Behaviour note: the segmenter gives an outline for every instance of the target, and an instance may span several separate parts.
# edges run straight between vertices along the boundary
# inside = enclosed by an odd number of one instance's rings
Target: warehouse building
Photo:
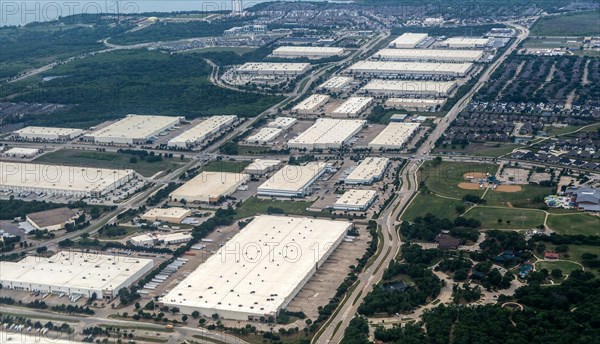
[[[370,76],[391,77],[397,77],[401,76],[410,77],[436,76],[445,77],[463,77],[473,68],[473,63],[460,63],[406,62],[382,61],[359,61],[349,67],[349,71],[354,74]]]
[[[123,257],[112,254],[108,255],[96,253],[92,254],[69,251],[64,251],[47,258],[36,256],[28,256],[17,262],[0,261],[0,284],[5,288],[26,291],[37,291],[53,293],[64,293],[68,295],[78,294],[89,298],[95,293],[98,299],[111,300],[117,296],[120,289],[129,287],[137,280],[153,269],[153,260],[134,257]]]
[[[325,163],[317,162],[311,162],[302,166],[290,165],[286,165],[265,182],[257,188],[257,194],[260,196],[283,197],[303,197],[309,195],[312,191],[310,187],[326,170],[327,166]]]
[[[373,55],[374,58],[386,61],[411,61],[434,62],[475,62],[481,60],[484,54],[483,50],[458,50],[436,49],[383,49]]]
[[[240,74],[261,75],[298,75],[302,74],[306,72],[310,69],[310,63],[282,63],[260,62],[252,62],[250,63],[246,63],[236,69],[236,73]]]
[[[144,144],[152,140],[161,133],[172,128],[180,123],[181,117],[159,116],[133,115],[127,115],[126,117],[103,128],[85,136],[85,140],[103,144],[127,145],[136,144]]]
[[[281,58],[300,58],[304,57],[309,58],[325,58],[329,57],[340,56],[345,53],[345,49],[338,47],[324,47],[302,46],[282,46],[273,50],[272,57]]]
[[[249,144],[258,144],[263,145],[269,143],[283,133],[283,129],[268,127],[262,128],[256,133],[248,137],[245,141]]]
[[[221,249],[159,300],[160,306],[177,307],[185,314],[191,314],[196,310],[201,316],[210,317],[214,314],[226,319],[246,321],[257,321],[262,318],[277,317],[281,309],[285,308],[341,242],[349,229],[353,226],[350,222],[319,219],[261,215],[257,217],[232,238]],[[319,249],[315,250],[315,243],[319,244]]]
[[[143,220],[154,222],[155,221],[165,222],[172,223],[180,224],[186,218],[192,214],[192,211],[188,209],[177,207],[170,208],[154,208],[149,210],[139,217]]]
[[[345,116],[351,118],[356,118],[373,103],[373,98],[369,97],[350,97],[342,104],[332,111],[332,115],[339,116]]]
[[[302,101],[292,108],[292,113],[305,114],[315,114],[319,112],[319,109],[329,101],[330,97],[329,95],[313,94]]]
[[[79,136],[83,135],[84,131],[80,129],[68,128],[41,127],[37,126],[29,126],[24,128],[17,130],[12,133],[13,139],[17,140],[47,142],[58,142],[71,140]]]
[[[385,101],[385,106],[391,108],[401,108],[406,110],[417,111],[434,111],[441,108],[445,104],[446,100],[444,99],[413,98],[412,98],[390,98]]]
[[[278,117],[272,121],[267,124],[268,127],[275,128],[286,130],[292,127],[298,121],[296,118],[290,117]]]
[[[333,209],[335,210],[360,212],[365,211],[372,205],[376,198],[376,190],[366,190],[352,189],[346,191],[333,205]]]
[[[190,129],[168,141],[168,147],[173,148],[184,148],[182,149],[193,147],[203,142],[223,130],[231,127],[238,119],[238,117],[234,115],[224,115],[222,116],[212,116]]]
[[[65,207],[38,212],[30,213],[26,215],[26,221],[34,227],[35,229],[40,230],[57,231],[65,228],[68,223],[74,223],[75,219],[79,216],[79,211]]]
[[[362,92],[369,94],[383,96],[418,96],[441,97],[446,97],[456,88],[456,82],[452,81],[432,81],[410,80],[397,80],[375,79],[368,82],[364,87],[360,88]]]
[[[32,158],[39,154],[40,153],[40,149],[33,148],[29,148],[13,147],[3,152],[2,155],[6,157],[25,158]]]
[[[246,174],[223,172],[202,172],[169,195],[171,201],[179,201],[206,203],[211,203],[218,202],[223,197],[229,196],[239,187],[247,182],[250,177]]]
[[[414,134],[420,125],[419,123],[404,123],[392,122],[394,123],[389,123],[387,127],[368,144],[369,147],[375,150],[384,149],[401,149]]]
[[[484,48],[490,43],[490,39],[486,38],[472,37],[451,37],[442,42],[441,45],[453,49],[477,48]]]
[[[156,245],[159,241],[158,237],[156,234],[152,233],[147,233],[139,235],[130,238],[128,241],[131,245],[138,246],[151,247]]]
[[[366,124],[366,120],[347,120],[324,118],[320,118],[310,127],[305,131],[296,137],[288,141],[287,146],[291,148],[312,150],[313,149],[337,149],[348,143]]]
[[[368,157],[361,162],[344,180],[345,184],[356,184],[369,185],[377,181],[382,179],[386,170],[390,163],[389,158],[375,157]]]
[[[428,38],[428,34],[424,33],[404,33],[392,41],[389,46],[393,48],[400,48],[402,49],[413,48]]]
[[[101,197],[118,188],[137,176],[134,170],[119,170],[69,166],[10,162],[0,162],[0,190],[18,193],[27,192],[43,193],[59,195],[66,197],[75,197],[79,198],[86,197]]]
[[[262,176],[270,172],[274,171],[280,167],[282,163],[280,160],[262,159],[256,159],[244,169],[244,173],[254,176]]]
[[[333,92],[337,92],[341,90],[345,87],[349,85],[353,80],[354,79],[350,77],[340,76],[334,76],[329,79],[317,87],[320,89],[324,89]]]
[[[165,245],[171,245],[184,243],[188,242],[192,240],[192,235],[188,233],[172,233],[174,234],[170,234],[160,235],[158,240],[164,242]]]

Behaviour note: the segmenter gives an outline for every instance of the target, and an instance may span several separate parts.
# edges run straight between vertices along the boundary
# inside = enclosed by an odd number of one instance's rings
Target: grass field
[[[443,196],[457,198],[461,199],[464,195],[469,194],[483,195],[483,190],[465,190],[458,187],[459,183],[464,181],[463,175],[467,173],[476,172],[495,174],[498,168],[498,165],[475,163],[449,162],[443,162],[436,166],[434,162],[426,162],[420,171],[418,178],[419,182],[424,181],[427,187],[433,192]]]
[[[122,154],[111,152],[87,151],[83,151],[71,149],[62,149],[57,151],[52,152],[42,155],[33,161],[37,163],[58,164],[65,165],[95,167],[98,168],[123,169],[133,169],[145,177],[149,177],[161,171],[176,169],[182,165],[181,159],[165,159],[155,162],[147,162],[138,158],[136,163],[129,162],[132,155]]]
[[[575,270],[581,270],[581,266],[573,262],[567,261],[538,261],[535,265],[537,270],[546,269],[550,272],[555,269],[561,270],[564,276],[569,274]]]
[[[459,146],[451,147],[453,146],[448,146],[445,148],[440,147],[435,149],[435,153],[452,153],[469,155],[470,154],[481,156],[498,157],[512,152],[514,149],[520,146],[515,144],[493,143],[471,143],[463,149]]]
[[[540,210],[519,209],[511,208],[502,208],[476,207],[465,213],[465,218],[473,218],[478,220],[482,223],[482,227],[486,229],[527,229],[536,227],[544,223],[545,213]],[[498,219],[502,219],[502,223],[498,223]]]
[[[235,218],[239,219],[254,216],[260,214],[267,214],[269,207],[282,209],[286,214],[307,215],[310,213],[306,210],[312,204],[311,202],[301,201],[266,200],[260,199],[256,197],[252,197],[242,203],[240,207],[236,209],[236,213]]]
[[[256,50],[256,48],[246,47],[211,47],[207,48],[202,48],[196,49],[189,51],[184,52],[187,53],[193,53],[191,52],[197,53],[218,52],[233,52],[237,54],[238,55],[242,55],[249,52]]]
[[[559,16],[548,17],[539,19],[533,26],[530,31],[530,36],[581,36],[600,35],[600,13],[597,11],[591,11],[589,12]]]
[[[226,160],[224,161],[214,161],[210,162],[204,166],[203,165],[202,171],[211,172],[223,172],[242,173],[243,169],[251,163],[247,161],[230,161]]]
[[[487,202],[486,205],[499,206],[508,206],[509,202],[513,206],[521,208],[531,208],[543,206],[543,198],[548,195],[553,193],[554,188],[550,187],[545,187],[526,185],[521,185],[522,190],[518,192],[501,192],[493,190],[489,190],[484,198]]]
[[[586,235],[600,235],[600,217],[588,215],[584,213],[579,214],[563,215],[550,215],[547,223],[549,228],[560,234],[575,235],[579,234]]]
[[[458,215],[454,208],[459,205],[463,205],[463,201],[448,199],[429,194],[419,193],[414,199],[403,215],[401,220],[412,221],[417,217],[426,215],[427,213],[431,213],[441,218],[455,219]]]

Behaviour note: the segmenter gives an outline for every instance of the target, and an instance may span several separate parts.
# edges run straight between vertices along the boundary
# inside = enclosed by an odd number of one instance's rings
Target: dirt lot
[[[479,179],[486,178],[487,176],[487,174],[482,172],[468,172],[470,173],[465,173],[463,176],[464,179],[467,180]]]
[[[500,177],[502,180],[509,181],[514,184],[528,184],[528,176],[529,170],[525,169],[515,168],[505,168],[502,173]]]
[[[467,190],[479,190],[480,188],[479,184],[475,183],[462,182],[458,184],[458,186],[459,188]]]

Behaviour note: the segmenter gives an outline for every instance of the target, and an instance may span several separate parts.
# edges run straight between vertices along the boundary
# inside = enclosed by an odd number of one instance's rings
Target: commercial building
[[[428,34],[424,33],[404,33],[392,41],[389,46],[393,48],[403,48],[401,49],[409,48],[413,48],[428,38]]]
[[[341,242],[348,231],[353,226],[351,222],[304,218],[262,215],[257,217],[224,245],[221,249],[159,300],[160,306],[177,307],[185,314],[190,314],[196,311],[202,316],[211,317],[214,313],[225,319],[248,321],[278,316],[280,310],[286,307],[311,277],[322,265]],[[317,243],[319,248],[314,250]]]
[[[238,117],[234,115],[224,115],[222,116],[212,116],[188,130],[168,141],[168,147],[173,148],[189,148],[197,145],[223,130],[231,127],[238,119]]]
[[[472,37],[451,37],[442,42],[440,46],[445,46],[452,49],[471,48],[484,48],[490,43],[490,39],[486,38]]]
[[[369,97],[350,97],[342,104],[332,111],[332,115],[341,116],[346,116],[350,118],[356,118],[373,103],[373,98]]]
[[[268,127],[276,128],[280,128],[281,129],[286,130],[292,127],[297,121],[297,119],[292,117],[277,117],[272,121],[267,124]]]
[[[349,85],[353,80],[354,79],[350,77],[340,76],[334,76],[329,79],[317,87],[320,89],[323,89],[334,92],[337,92],[341,90],[345,87]]]
[[[345,120],[325,118],[320,118],[310,127],[305,131],[296,137],[288,141],[287,145],[291,148],[312,150],[313,149],[336,149],[348,143],[352,137],[360,131],[366,124],[366,120]]]
[[[160,235],[159,238],[160,241],[164,242],[165,245],[170,245],[183,243],[188,242],[193,238],[191,234],[187,233],[174,233],[172,234]]]
[[[376,191],[372,190],[366,190],[352,189],[345,192],[333,205],[333,209],[337,210],[348,211],[364,211],[368,209],[373,203],[376,198]]]
[[[0,190],[11,191],[18,193],[26,192],[45,193],[59,195],[66,197],[101,197],[116,189],[136,176],[135,170],[119,170],[69,166],[13,162],[0,162]]]
[[[345,184],[359,184],[368,185],[382,179],[386,170],[390,163],[389,158],[375,157],[368,157],[361,162],[344,180]]]
[[[436,49],[393,49],[387,48],[381,50],[373,55],[374,58],[386,61],[417,61],[440,62],[473,62],[481,60],[484,54],[483,50],[458,50]]]
[[[30,158],[34,157],[40,153],[40,149],[33,148],[29,148],[13,147],[3,152],[2,155],[8,157],[26,158]]]
[[[18,140],[47,142],[62,141],[66,141],[71,140],[79,136],[83,135],[84,131],[80,129],[68,128],[40,127],[38,126],[30,126],[17,130],[12,133],[14,139]]]
[[[390,122],[404,122],[404,120],[409,116],[406,114],[393,114],[390,118]]]
[[[410,77],[436,76],[451,77],[464,77],[472,68],[474,64],[470,63],[412,62],[378,61],[359,61],[348,68],[351,73],[370,76],[378,76],[397,77],[401,76]]]
[[[595,188],[589,187],[575,188],[577,187],[572,187],[567,189],[565,193],[571,197],[571,201],[578,209],[586,211],[595,212],[600,212],[600,190]]]
[[[401,108],[406,110],[419,111],[427,111],[436,110],[440,108],[445,104],[446,100],[444,99],[413,98],[390,98],[385,101],[385,106],[391,108]]]
[[[83,253],[71,251],[64,251],[47,258],[36,256],[28,256],[17,262],[0,261],[0,283],[4,288],[28,291],[36,291],[56,293],[64,293],[68,295],[78,294],[88,298],[95,294],[98,299],[111,300],[117,296],[119,290],[130,286],[153,268],[153,260],[134,257],[127,257],[94,253]]]
[[[237,188],[245,183],[250,177],[246,174],[223,172],[202,172],[169,195],[171,201],[179,201],[183,200],[190,202],[210,203],[219,201],[220,198],[227,196],[235,192]]]
[[[40,212],[30,213],[26,215],[26,221],[38,230],[43,230],[54,231],[64,229],[66,224],[74,222],[79,215],[78,211],[67,207],[63,207]]]
[[[283,58],[299,58],[303,57],[312,58],[325,58],[329,57],[340,56],[344,54],[345,50],[344,48],[336,47],[324,47],[302,46],[282,46],[273,50],[272,57]]]
[[[250,144],[266,144],[272,141],[284,132],[282,129],[269,127],[262,128],[256,133],[248,137],[245,141]]]
[[[153,233],[147,233],[132,237],[128,240],[131,245],[148,247],[155,246],[158,242],[159,240],[157,235]]]
[[[327,164],[319,162],[311,162],[303,166],[286,165],[256,189],[259,196],[284,197],[303,197],[311,193],[311,186],[326,170]]]
[[[302,74],[306,72],[310,69],[310,63],[282,63],[260,62],[250,62],[244,64],[236,69],[236,73],[240,74],[261,75],[298,75]]]
[[[445,97],[456,88],[456,82],[452,81],[431,81],[409,80],[392,80],[376,79],[371,81],[361,88],[362,92],[375,95],[394,96],[400,95],[403,96],[418,96],[441,97]]]
[[[273,171],[280,167],[282,163],[280,160],[262,159],[256,159],[244,169],[244,173],[255,176],[261,176]]]
[[[85,139],[96,143],[122,145],[139,144],[143,144],[153,140],[157,136],[161,133],[179,124],[181,120],[181,117],[158,116],[134,115],[127,115],[126,117],[118,121],[85,136]]]
[[[184,219],[192,214],[192,211],[188,209],[177,207],[170,208],[153,208],[149,210],[139,217],[143,220],[150,221],[157,221],[180,224]]]
[[[420,125],[419,123],[404,123],[392,122],[367,145],[374,150],[385,149],[399,149],[403,148],[405,144],[413,135]]]
[[[318,113],[319,109],[329,101],[330,97],[329,95],[313,94],[302,101],[292,108],[292,112],[300,114],[313,114]]]

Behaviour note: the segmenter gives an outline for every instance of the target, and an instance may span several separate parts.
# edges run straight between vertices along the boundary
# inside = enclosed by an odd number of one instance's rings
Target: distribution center
[[[282,46],[273,50],[272,57],[283,58],[298,58],[302,57],[313,58],[323,58],[343,55],[345,51],[345,48],[335,47],[324,47],[302,46]]]
[[[285,130],[286,130],[292,127],[297,121],[297,119],[292,117],[277,117],[272,121],[267,124],[268,127],[279,128]]]
[[[368,145],[371,148],[375,150],[382,149],[401,149],[405,144],[413,135],[420,125],[419,123],[406,123],[392,122],[371,141]]]
[[[428,38],[428,34],[424,33],[404,33],[392,41],[388,46],[395,48],[413,48],[423,41]]]
[[[306,72],[310,69],[310,63],[282,63],[260,62],[253,62],[251,63],[246,63],[236,69],[236,72],[242,74],[265,75],[298,75],[302,74]]]
[[[266,144],[274,140],[284,131],[279,128],[265,127],[262,128],[256,133],[248,137],[245,141],[250,144]]]
[[[203,172],[198,175],[184,184],[169,195],[171,201],[178,201],[210,203],[217,202],[223,197],[228,196],[234,192],[250,178],[247,174],[223,172]]]
[[[231,127],[238,119],[236,115],[225,115],[221,116],[212,116],[188,130],[168,141],[168,147],[175,148],[187,148],[192,147],[201,143],[212,136],[223,130]]]
[[[348,211],[364,211],[368,209],[373,203],[376,198],[376,190],[370,190],[350,189],[345,192],[333,205],[333,209],[337,210]]]
[[[375,157],[368,157],[363,160],[344,180],[345,184],[362,184],[366,185],[371,184],[383,178],[385,171],[390,163],[389,158]]]
[[[152,221],[159,221],[171,223],[175,223],[179,224],[187,217],[191,215],[192,211],[188,209],[177,207],[170,208],[153,208],[148,211],[139,217],[143,220]]]
[[[379,61],[360,61],[349,67],[349,72],[356,74],[387,76],[410,76],[414,77],[421,76],[434,76],[457,77],[464,77],[472,68],[473,64],[469,63],[411,62]]]
[[[414,98],[390,98],[384,103],[386,107],[395,108],[400,108],[408,110],[419,111],[426,111],[437,110],[443,106],[446,100],[442,99],[415,98]]]
[[[440,45],[455,49],[466,48],[482,48],[489,44],[490,40],[488,38],[470,37],[451,37],[442,42]]]
[[[432,81],[410,80],[393,80],[375,79],[367,83],[361,90],[363,92],[375,95],[379,95],[392,96],[396,95],[415,96],[445,97],[451,93],[457,85],[454,81]]]
[[[326,104],[330,100],[330,95],[314,94],[308,97],[300,102],[292,108],[292,112],[300,114],[314,114],[318,112],[319,108]]]
[[[369,107],[373,101],[373,98],[369,97],[358,97],[354,96],[349,98],[343,103],[332,111],[332,115],[341,116],[345,116],[350,118],[354,118],[358,117],[361,113]]]
[[[161,306],[176,307],[186,314],[192,314],[195,310],[202,316],[210,317],[214,314],[226,319],[241,320],[257,320],[277,317],[280,310],[286,307],[311,277],[323,264],[340,243],[352,225],[350,222],[280,216],[262,216],[257,217],[226,243],[221,249],[159,300]]]
[[[262,159],[256,159],[244,169],[244,173],[246,173],[255,176],[261,176],[273,171],[280,167],[282,163],[280,160]]]
[[[296,137],[288,141],[287,145],[291,148],[302,149],[336,149],[348,143],[352,137],[360,131],[366,124],[366,120],[345,120],[325,118],[318,118],[314,124],[305,131]]]
[[[345,87],[349,85],[353,80],[354,79],[350,77],[340,76],[334,76],[329,79],[320,85],[318,88],[336,92],[341,90]]]
[[[105,127],[85,136],[85,139],[96,143],[129,145],[132,144],[144,144],[152,140],[161,133],[179,124],[181,120],[181,117],[159,116],[135,115],[127,115],[126,117]]]
[[[137,175],[133,170],[121,170],[55,165],[9,162],[0,162],[0,189],[5,191],[46,193],[61,195],[67,197],[101,197],[118,188]]]
[[[84,131],[80,129],[66,128],[43,127],[33,126],[29,126],[24,128],[17,130],[13,132],[13,138],[18,140],[37,141],[67,141],[75,138],[79,136],[83,135]]]
[[[83,253],[71,251],[64,251],[47,258],[36,256],[28,256],[17,262],[0,261],[0,282],[4,288],[28,291],[36,291],[56,293],[64,293],[68,295],[78,294],[90,298],[94,293],[98,299],[111,300],[117,296],[119,290],[130,286],[153,268],[153,261],[149,259],[92,253]]]
[[[458,50],[436,49],[391,49],[387,48],[381,50],[373,55],[373,58],[389,61],[421,61],[444,62],[474,62],[480,60],[483,56],[484,52],[481,50]]]
[[[256,189],[259,196],[284,197],[303,197],[310,194],[312,184],[326,171],[327,165],[320,162],[311,162],[302,166],[290,165],[286,165]]]

